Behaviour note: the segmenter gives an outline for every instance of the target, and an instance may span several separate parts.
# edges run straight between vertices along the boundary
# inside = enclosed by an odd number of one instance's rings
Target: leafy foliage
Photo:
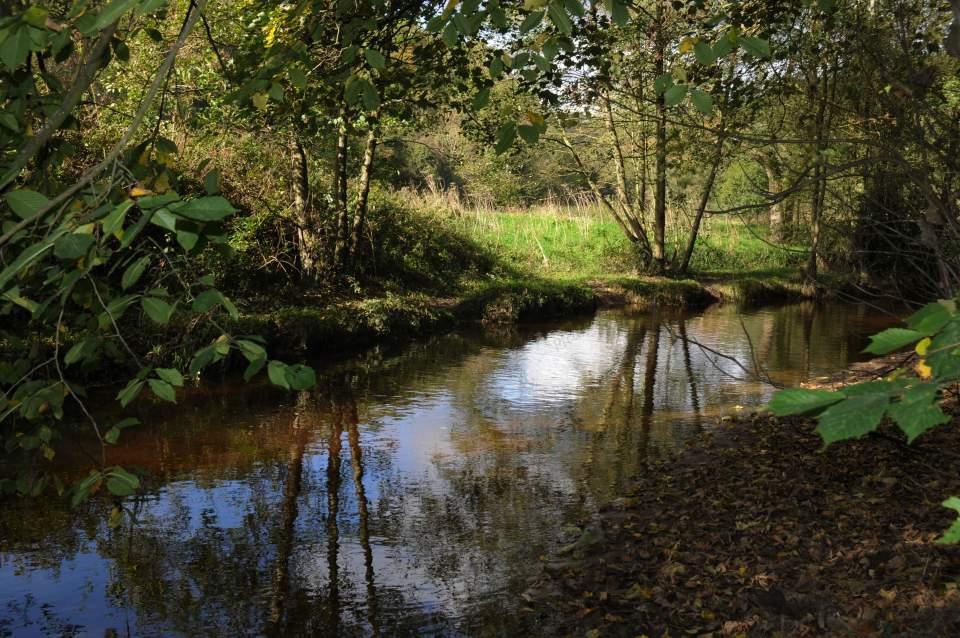
[[[0,188],[5,190],[0,207],[0,318],[0,443],[5,465],[20,468],[16,477],[0,479],[0,492],[36,496],[52,485],[59,493],[68,490],[49,467],[71,424],[82,417],[104,447],[117,444],[124,430],[140,422],[128,416],[106,426],[93,408],[103,391],[87,388],[101,370],[133,374],[115,396],[122,409],[138,401],[146,387],[157,400],[176,402],[178,388],[236,351],[249,361],[248,378],[264,366],[268,355],[255,337],[236,338],[218,326],[221,312],[236,320],[237,307],[193,266],[201,252],[227,250],[224,223],[238,210],[219,194],[215,179],[206,183],[206,194],[196,194],[176,170],[179,147],[159,133],[165,115],[159,93],[204,4],[171,7],[161,0],[115,0],[94,11],[80,1],[61,17],[35,5],[0,20],[0,58],[2,62]],[[73,131],[84,114],[78,99],[98,79],[130,60],[129,48],[141,32],[162,40],[156,26],[175,12],[182,12],[183,24],[141,99],[136,113],[102,160],[95,164],[82,154]],[[71,488],[74,505],[103,488],[115,497],[130,496],[140,487],[140,478],[121,467],[100,467]],[[188,333],[204,322],[219,336],[189,357],[189,367],[173,365],[171,354],[190,345]],[[285,373],[280,386],[301,391],[315,382],[310,368],[271,362]],[[137,143],[131,143],[148,114],[157,120],[152,133]],[[157,350],[151,342],[166,341],[166,350]]]

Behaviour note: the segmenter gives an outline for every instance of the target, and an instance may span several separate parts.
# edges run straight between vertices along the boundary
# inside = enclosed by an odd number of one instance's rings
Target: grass
[[[406,198],[410,205],[431,215],[446,228],[469,239],[508,265],[518,270],[551,276],[570,275],[589,277],[636,273],[638,262],[635,249],[609,214],[588,200],[575,200],[564,204],[552,202],[522,210],[499,210],[483,207],[465,207],[454,197],[427,194]],[[759,278],[766,271],[783,272],[800,270],[806,253],[798,246],[777,246],[768,240],[766,225],[727,217],[709,217],[704,220],[691,263],[691,273],[709,275],[756,273]],[[678,253],[686,247],[688,220],[674,218],[668,220],[668,256]]]

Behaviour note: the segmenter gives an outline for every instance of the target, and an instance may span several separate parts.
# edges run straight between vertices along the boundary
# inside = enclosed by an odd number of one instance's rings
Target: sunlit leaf
[[[914,343],[925,336],[923,333],[913,330],[898,328],[890,328],[871,337],[871,343],[863,352],[881,355],[889,353]]]
[[[777,391],[767,406],[770,411],[779,416],[800,415],[807,415],[815,413],[844,399],[844,395],[838,392],[795,388],[791,388]]]

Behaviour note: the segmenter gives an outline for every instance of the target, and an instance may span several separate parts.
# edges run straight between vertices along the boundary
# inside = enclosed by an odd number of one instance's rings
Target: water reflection
[[[131,505],[135,520],[114,531],[102,525],[111,503],[99,499],[75,513],[53,503],[11,503],[0,516],[0,635],[326,635],[498,635],[533,630],[515,600],[562,528],[623,489],[649,458],[681,443],[724,412],[762,404],[771,391],[732,362],[710,353],[719,351],[764,368],[777,382],[791,384],[843,367],[865,344],[865,336],[889,322],[856,306],[802,304],[739,314],[734,307],[714,307],[699,315],[603,313],[592,319],[498,333],[459,333],[414,345],[395,358],[373,355],[325,369],[318,390],[292,397],[263,386],[227,385],[205,388],[175,410],[145,405],[143,418],[151,427],[131,431],[109,460],[149,471],[148,491]]]

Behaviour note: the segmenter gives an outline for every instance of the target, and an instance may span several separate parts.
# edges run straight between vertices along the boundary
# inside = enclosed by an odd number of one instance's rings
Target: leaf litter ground
[[[671,460],[655,462],[639,477],[632,492],[609,505],[585,525],[581,538],[545,562],[544,576],[524,596],[549,635],[596,636],[960,636],[960,547],[934,543],[956,514],[940,506],[945,497],[960,494],[960,436],[956,421],[928,434],[908,447],[892,428],[865,439],[824,448],[812,421],[756,415],[720,424]]]

